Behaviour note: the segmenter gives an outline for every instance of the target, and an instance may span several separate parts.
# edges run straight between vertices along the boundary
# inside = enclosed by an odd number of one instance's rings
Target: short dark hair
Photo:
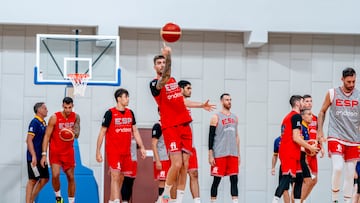
[[[348,67],[344,69],[342,73],[342,77],[344,78],[348,76],[352,76],[356,75],[356,71],[352,68],[350,67]]]
[[[120,88],[116,90],[114,94],[115,99],[117,102],[117,98],[120,97],[124,94],[128,96],[129,96],[129,92],[125,89],[124,88]]]
[[[187,85],[191,85],[191,83],[189,81],[185,80],[180,80],[178,83],[179,87],[182,88],[186,87]]]
[[[39,108],[44,104],[46,103],[43,102],[39,102],[35,103],[35,104],[33,108],[35,115],[37,113]]]
[[[161,55],[158,55],[154,56],[153,61],[155,65],[157,63],[155,62],[159,59],[165,59],[165,56]]]
[[[224,93],[220,96],[220,100],[222,100],[224,96],[230,96],[230,94],[228,93]]]
[[[303,97],[303,99],[310,98],[311,98],[313,97],[309,94],[305,94]]]
[[[63,105],[64,103],[67,104],[73,104],[73,99],[70,97],[65,97],[63,100]]]
[[[292,95],[290,98],[289,102],[292,108],[293,107],[294,107],[296,102],[298,101],[302,101],[300,100],[304,98],[303,97],[299,95]]]

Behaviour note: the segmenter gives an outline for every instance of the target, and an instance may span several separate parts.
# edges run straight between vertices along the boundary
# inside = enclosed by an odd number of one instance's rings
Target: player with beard
[[[329,115],[329,121],[327,141],[328,141],[328,149],[332,162],[332,202],[337,203],[339,200],[339,196],[342,172],[344,168],[344,179],[343,186],[344,202],[347,203],[351,202],[353,182],[353,178],[355,171],[356,161],[359,160],[359,154],[358,147],[360,144],[360,134],[359,130],[360,122],[360,113],[359,100],[360,94],[359,90],[355,88],[356,78],[356,71],[352,68],[348,67],[343,70],[341,79],[343,83],[341,87],[329,89],[326,96],[318,116],[318,136],[325,141],[324,137],[323,126],[326,112],[330,106]]]

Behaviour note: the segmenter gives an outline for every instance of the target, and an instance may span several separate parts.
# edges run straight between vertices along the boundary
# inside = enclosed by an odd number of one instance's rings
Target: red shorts
[[[161,161],[162,167],[162,169],[160,170],[156,169],[156,162],[153,162],[154,170],[154,179],[157,180],[161,180],[165,181],[166,179],[167,173],[170,167],[171,163],[171,161],[169,160],[163,160],[165,161]]]
[[[194,170],[198,170],[198,166],[197,155],[195,147],[193,147],[191,151],[191,154],[189,158],[189,164],[188,171]]]
[[[282,174],[285,175],[291,175],[292,177],[296,177],[296,173],[298,173],[302,172],[300,161],[300,159],[290,158],[282,158],[284,159],[280,159],[281,163]]]
[[[318,168],[317,157],[316,155],[314,156],[306,156],[307,158],[307,162],[310,170],[312,174],[317,174],[318,172]]]
[[[225,176],[229,176],[238,174],[239,170],[239,160],[237,156],[225,156],[227,157],[223,157],[215,158],[215,166],[211,166],[211,175],[214,176],[222,177]]]
[[[343,155],[345,161],[348,161],[359,160],[359,153],[358,146],[351,146],[345,145],[335,140],[332,140],[328,141],[328,152],[330,157],[333,154]]]
[[[137,174],[137,161],[133,161],[132,159],[131,167],[131,171],[129,173],[125,174],[125,176],[135,178]]]
[[[110,169],[114,170],[118,170],[124,174],[126,176],[127,176],[132,173],[133,161],[131,160],[131,156],[130,154],[126,155],[122,155],[117,153],[113,153],[113,152],[111,153],[107,153],[107,158],[108,164]]]
[[[189,124],[183,124],[185,125],[180,125],[166,128],[163,130],[163,134],[165,143],[167,150],[169,153],[176,152],[182,152],[180,151],[190,152],[192,148],[192,133],[191,128]]]
[[[63,169],[65,171],[71,168],[74,168],[75,166],[75,160],[74,153],[74,149],[67,151],[66,153],[62,153],[54,152],[50,150],[49,153],[49,158],[50,164],[56,164],[60,165]]]

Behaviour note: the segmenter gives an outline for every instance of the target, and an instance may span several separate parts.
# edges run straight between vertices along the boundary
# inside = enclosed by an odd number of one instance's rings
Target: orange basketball
[[[178,41],[180,39],[181,35],[182,34],[181,29],[177,24],[171,23],[167,23],[161,28],[160,33],[161,36],[164,41],[171,43]]]
[[[74,132],[70,129],[66,128],[64,128],[60,130],[59,137],[64,141],[71,141],[73,140],[75,136]]]
[[[315,152],[311,152],[309,149],[305,148],[305,151],[308,156],[313,156],[317,154]],[[316,140],[310,140],[309,139],[308,144],[313,145],[317,143]],[[316,146],[319,147],[319,144]]]

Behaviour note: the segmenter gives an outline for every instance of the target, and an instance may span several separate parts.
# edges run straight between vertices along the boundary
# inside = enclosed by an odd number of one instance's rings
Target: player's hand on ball
[[[163,46],[162,50],[161,48],[162,55],[166,57],[171,54],[171,50],[172,52],[171,48],[164,43]]]

